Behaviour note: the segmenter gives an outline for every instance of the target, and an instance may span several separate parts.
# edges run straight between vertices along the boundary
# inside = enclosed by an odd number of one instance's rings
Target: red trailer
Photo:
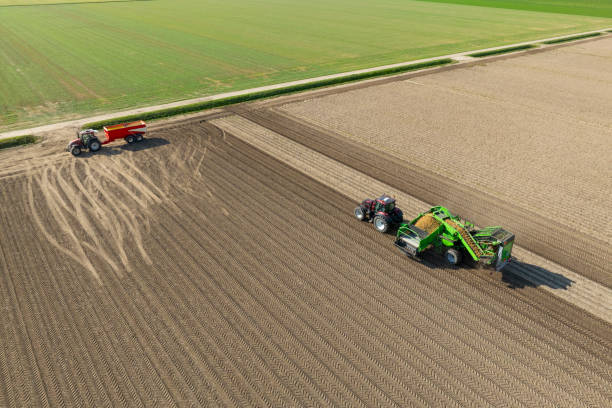
[[[96,152],[104,145],[119,139],[125,139],[127,143],[131,144],[135,142],[139,142],[143,140],[146,133],[146,124],[143,120],[104,127],[105,140],[101,141],[97,136],[97,131],[92,129],[83,130],[77,132],[77,138],[69,143],[67,148],[73,155],[78,156],[84,149],[88,149],[92,152]]]

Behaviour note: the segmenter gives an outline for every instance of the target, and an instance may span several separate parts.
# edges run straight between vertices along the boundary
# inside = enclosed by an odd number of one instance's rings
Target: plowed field
[[[368,87],[284,105],[279,109],[298,120],[326,129],[369,148],[408,162],[451,181],[492,195],[508,203],[577,232],[593,236],[609,245],[612,241],[612,205],[609,199],[612,183],[610,162],[612,126],[612,35],[598,40],[490,63]]]
[[[99,153],[75,158],[62,150],[73,131],[49,135],[39,144],[0,152],[0,407],[113,406],[420,406],[603,407],[612,405],[612,275],[606,225],[601,235],[589,234],[537,208],[527,209],[480,185],[466,185],[435,165],[386,152],[384,146],[400,146],[395,134],[380,131],[370,145],[324,125],[328,116],[343,108],[337,88],[213,111],[203,116],[152,126],[148,138],[138,145],[106,145]],[[501,273],[467,267],[448,268],[439,257],[425,256],[421,263],[407,258],[393,247],[391,237],[355,220],[351,212],[359,198],[384,192],[395,194],[405,214],[417,214],[431,204],[443,204],[480,224],[501,224],[518,235],[513,260]],[[602,118],[590,127],[608,135],[608,119],[589,109],[580,118]],[[308,117],[309,98],[320,97],[329,111]],[[344,95],[368,91],[373,82],[340,87]],[[563,208],[579,217],[588,204],[572,201]],[[580,157],[594,155],[593,164],[602,163],[585,141]],[[375,101],[385,107],[387,94],[372,88]],[[385,86],[400,81],[399,77],[379,80]],[[553,157],[557,144],[544,139]],[[592,228],[593,220],[585,218],[584,229]],[[445,71],[452,77],[465,69]],[[504,163],[511,175],[515,163]],[[353,118],[364,126],[370,119]],[[552,174],[544,167],[541,177]]]
[[[355,223],[349,210],[355,202],[209,124],[201,123],[153,131],[150,138],[137,147],[106,147],[100,155],[75,159],[47,144],[0,153],[0,163],[8,167],[7,155],[37,158],[2,174],[0,197],[0,280],[3,317],[0,326],[0,405],[62,406],[241,405],[459,406],[608,406],[612,401],[610,326],[573,306],[533,287],[509,289],[508,279],[481,271],[447,269],[435,259],[421,264],[404,259],[371,225]]]

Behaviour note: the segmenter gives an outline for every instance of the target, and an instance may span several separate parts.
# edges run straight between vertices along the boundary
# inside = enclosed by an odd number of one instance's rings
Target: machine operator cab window
[[[395,199],[392,198],[387,196],[383,196],[376,200],[376,203],[375,212],[381,212],[390,213],[394,210],[395,206]]]

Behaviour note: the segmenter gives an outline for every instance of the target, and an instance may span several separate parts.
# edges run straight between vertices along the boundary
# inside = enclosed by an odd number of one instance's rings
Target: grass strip
[[[531,44],[523,45],[498,49],[478,52],[472,54],[468,54],[468,56],[473,57],[477,57],[477,58],[506,53],[535,48],[536,46]]]
[[[36,143],[39,139],[38,137],[31,135],[25,135],[23,136],[18,136],[7,138],[0,139],[0,150],[17,146],[31,144]]]
[[[542,42],[542,44],[553,44],[560,43],[577,40],[586,38],[595,37],[601,35],[601,33],[597,32],[598,33],[593,33],[560,38]]]
[[[449,58],[444,58],[431,61],[390,68],[327,79],[309,83],[296,85],[270,90],[257,92],[220,99],[195,103],[181,106],[114,118],[107,120],[87,123],[82,126],[82,129],[101,129],[102,127],[114,124],[139,120],[155,120],[183,114],[191,113],[213,108],[286,94],[317,88],[382,76],[394,74],[453,63],[453,60]]]

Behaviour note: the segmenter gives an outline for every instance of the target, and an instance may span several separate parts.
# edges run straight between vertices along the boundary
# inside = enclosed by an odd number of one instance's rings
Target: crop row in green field
[[[145,1],[0,8],[0,131],[94,114],[162,103],[393,63],[585,31],[612,26],[612,19],[418,1],[394,0],[314,0],[306,2],[295,0],[229,1],[207,0],[157,0]]]
[[[520,10],[576,15],[580,15],[612,18],[612,1],[608,0],[423,0],[426,1],[462,5],[466,5],[502,8]]]

